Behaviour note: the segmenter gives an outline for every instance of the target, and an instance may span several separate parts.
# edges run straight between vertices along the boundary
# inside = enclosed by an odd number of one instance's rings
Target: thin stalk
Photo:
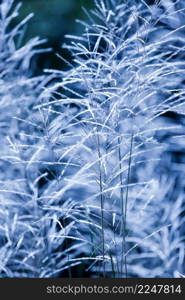
[[[110,252],[109,256],[110,254],[111,264],[112,268],[113,278],[116,278],[116,275],[114,267],[114,263],[113,258],[111,252]]]
[[[116,261],[117,273],[119,276],[120,271],[119,273],[119,262],[117,257],[117,253],[116,255]],[[112,229],[114,237],[114,241],[116,242],[116,231],[114,225]],[[117,250],[117,245],[115,242],[115,250]],[[118,251],[116,251],[114,252],[118,253]],[[116,272],[115,275],[116,277]]]
[[[118,140],[118,148],[119,164],[120,176],[119,174],[121,187],[120,190],[121,208],[121,227],[122,237],[121,254],[121,276],[123,276],[123,263],[125,267],[125,273],[127,277],[127,265],[126,256],[123,255],[126,253],[126,238],[125,240],[126,232],[126,226],[125,228],[126,223],[124,219],[125,219],[124,199],[123,182],[122,168],[122,164],[121,159],[122,161],[121,146],[121,139],[119,135]]]
[[[103,277],[105,277],[105,244],[104,227],[104,206],[103,189],[102,171],[101,157],[100,144],[99,136],[97,133],[97,146],[99,162],[99,176],[100,194],[101,212],[101,224],[102,242],[102,247],[103,265]]]
[[[134,137],[133,130],[131,134],[130,147],[129,155],[128,168],[127,178],[126,193],[125,203],[124,214],[124,225],[125,235],[126,237],[126,233],[127,217],[127,207],[128,203],[129,189],[130,178],[131,168],[132,157],[133,141]],[[125,276],[127,279],[128,275],[127,264],[126,251],[125,253]]]

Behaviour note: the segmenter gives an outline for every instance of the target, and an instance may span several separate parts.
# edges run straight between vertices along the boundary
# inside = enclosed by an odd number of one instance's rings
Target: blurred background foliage
[[[46,53],[38,55],[34,64],[33,63],[33,68],[34,74],[41,73],[44,68],[65,69],[65,64],[56,55],[57,52],[70,61],[70,56],[69,52],[61,47],[64,42],[69,42],[64,38],[65,34],[81,34],[83,27],[78,23],[74,21],[77,19],[86,20],[87,18],[81,7],[84,6],[88,10],[93,7],[93,0],[22,0],[21,2],[22,4],[19,15],[14,22],[18,23],[25,17],[29,14],[33,12],[34,14],[33,18],[30,20],[25,33],[24,42],[28,40],[33,37],[38,36],[42,39],[48,39],[44,46],[45,47],[51,47],[52,49],[51,53]],[[21,1],[17,0],[14,3],[18,3]]]

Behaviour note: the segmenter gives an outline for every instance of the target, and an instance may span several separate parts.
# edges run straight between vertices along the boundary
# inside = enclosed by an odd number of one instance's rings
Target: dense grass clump
[[[13,7],[13,1],[4,1],[0,4],[1,20],[0,44],[2,48],[0,59],[1,72],[0,87],[0,101],[2,113],[0,119],[2,147],[0,151],[1,180],[0,199],[0,237],[1,277],[50,277],[54,276],[101,277],[182,277],[185,272],[184,214],[185,210],[184,193],[184,77],[185,39],[184,6],[183,1],[144,1],[94,0],[95,8],[91,12],[84,10],[89,19],[88,23],[81,22],[85,29],[81,36],[66,35],[72,42],[64,46],[73,56],[72,62],[66,61],[67,71],[59,70],[46,70],[43,76],[34,77],[29,73],[31,59],[42,42],[36,38],[23,45],[19,45],[18,41],[23,31],[22,27],[28,21],[29,17],[13,29],[9,29],[9,22],[17,15],[18,7]]]

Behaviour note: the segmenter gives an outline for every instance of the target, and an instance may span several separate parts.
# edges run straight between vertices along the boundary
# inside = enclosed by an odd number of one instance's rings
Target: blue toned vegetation
[[[85,28],[80,36],[66,35],[66,43],[62,46],[73,55],[70,61],[57,54],[66,65],[65,70],[51,69],[44,70],[43,75],[35,76],[30,72],[35,54],[50,51],[44,47],[44,41],[36,37],[24,43],[24,29],[32,14],[18,24],[12,27],[12,23],[18,15],[20,4],[16,6],[13,0],[2,0],[0,6],[0,169],[0,277],[152,277],[185,277],[185,166],[185,118],[185,4],[183,0],[148,1],[144,0],[94,0],[94,7],[92,11],[82,8],[87,16],[88,22],[77,20]]]

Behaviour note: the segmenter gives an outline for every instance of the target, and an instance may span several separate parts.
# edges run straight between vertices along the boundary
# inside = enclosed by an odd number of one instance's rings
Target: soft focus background
[[[65,58],[70,59],[69,52],[61,48],[62,44],[67,41],[64,36],[67,34],[78,34],[82,32],[82,26],[74,20],[78,19],[84,20],[87,18],[81,7],[83,6],[88,10],[93,7],[93,0],[22,0],[22,6],[20,10],[20,15],[16,18],[15,22],[18,23],[25,17],[29,14],[33,12],[34,16],[30,21],[27,27],[25,37],[26,41],[33,37],[38,36],[42,39],[48,39],[44,47],[51,47],[53,50],[49,53],[38,55],[36,64],[34,64],[34,73],[39,73],[45,68],[56,68],[58,69],[65,68],[65,66],[59,58],[54,53],[61,53]],[[21,1],[17,0],[14,3],[18,3]]]

